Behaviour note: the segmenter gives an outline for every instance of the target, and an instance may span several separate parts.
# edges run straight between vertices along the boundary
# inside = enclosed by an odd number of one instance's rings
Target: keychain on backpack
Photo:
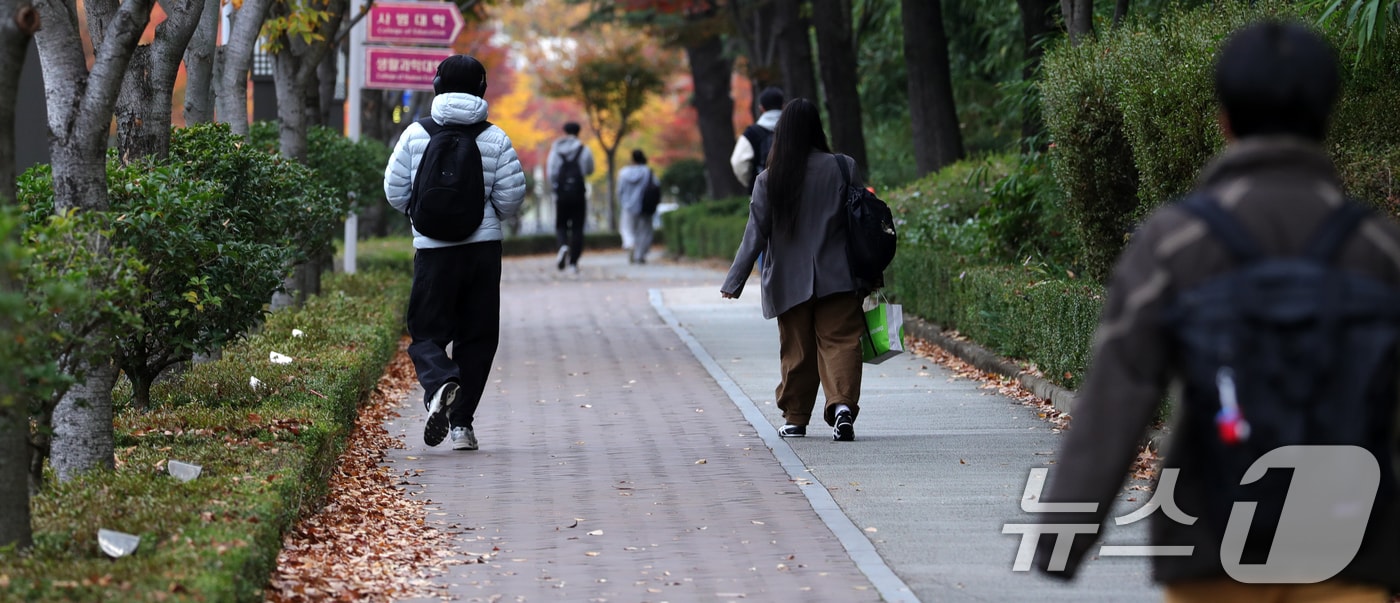
[[[1221,408],[1216,415],[1215,420],[1221,441],[1230,445],[1238,444],[1248,440],[1250,433],[1250,426],[1243,416],[1238,404],[1232,370],[1228,367],[1222,367],[1217,371],[1216,382]]]

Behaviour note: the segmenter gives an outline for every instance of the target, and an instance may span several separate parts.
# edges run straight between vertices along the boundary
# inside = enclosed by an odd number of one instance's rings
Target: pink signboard
[[[426,2],[377,2],[373,5],[367,18],[368,22],[366,42],[378,43],[416,44],[450,46],[464,26],[464,19],[456,3],[430,1]]]
[[[432,90],[432,82],[440,62],[453,54],[452,49],[366,47],[366,77],[364,87],[372,89],[403,90]]]

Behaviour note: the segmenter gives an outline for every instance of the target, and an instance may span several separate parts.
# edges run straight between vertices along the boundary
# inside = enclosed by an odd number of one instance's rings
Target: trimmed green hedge
[[[1033,206],[1012,206],[1013,201],[1037,198],[1041,193],[1017,192],[1033,164],[1016,160],[1013,156],[999,155],[958,162],[887,197],[898,223],[901,248],[886,274],[887,293],[904,306],[905,312],[955,330],[1002,356],[1023,359],[1041,369],[1046,376],[1062,386],[1075,388],[1088,363],[1089,342],[1101,308],[1102,288],[1082,278],[1071,278],[1072,272],[1045,261],[1006,262],[1006,220],[1019,219]],[[1053,240],[1048,233],[1040,233],[1043,240]]]
[[[1231,32],[1246,24],[1266,17],[1314,23],[1317,13],[1305,3],[1270,1],[1255,3],[1214,3],[1191,9],[1174,6],[1159,20],[1136,19],[1123,27],[1100,32],[1097,38],[1075,47],[1062,43],[1047,54],[1043,66],[1044,113],[1051,137],[1054,172],[1084,243],[1084,266],[1091,277],[1104,280],[1130,232],[1150,211],[1189,191],[1205,162],[1225,144],[1216,120],[1218,109],[1213,90],[1214,57]],[[1342,88],[1327,146],[1343,175],[1348,193],[1379,205],[1395,194],[1390,166],[1376,164],[1377,150],[1391,161],[1397,154],[1391,149],[1400,137],[1400,111],[1393,110],[1400,91],[1400,44],[1393,44],[1360,65],[1343,59]],[[1352,56],[1355,45],[1341,28],[1324,32],[1342,57]]]
[[[414,250],[411,237],[404,236],[357,241],[357,271],[366,271],[386,267],[412,269]],[[552,235],[529,235],[504,238],[503,242],[503,256],[554,254],[558,249],[556,237]],[[585,250],[609,250],[622,249],[621,234],[609,232],[591,232],[584,235]],[[658,245],[666,240],[658,230],[653,239]]]
[[[742,239],[748,216],[749,198],[735,197],[726,199],[699,202],[662,215],[663,229],[666,234],[665,242],[669,254],[674,257],[714,258],[732,259]]]
[[[282,546],[282,536],[304,509],[314,508],[324,496],[327,479],[356,416],[357,407],[373,387],[398,345],[411,268],[400,263],[397,268],[328,277],[322,295],[311,298],[303,308],[271,314],[258,334],[225,349],[221,360],[196,366],[156,386],[151,413],[121,409],[116,419],[118,469],[95,472],[45,490],[33,499],[35,545],[30,555],[0,555],[0,600],[131,601],[258,601]],[[99,527],[137,534],[143,539],[135,554],[113,561],[100,552],[95,538]],[[182,485],[162,470],[168,458],[202,465],[202,476]],[[295,358],[288,366],[269,363],[269,353],[274,351]],[[257,391],[250,387],[250,376],[263,382]],[[304,330],[305,337],[293,338],[292,329]]]

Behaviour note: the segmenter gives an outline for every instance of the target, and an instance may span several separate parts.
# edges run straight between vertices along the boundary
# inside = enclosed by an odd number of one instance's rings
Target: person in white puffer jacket
[[[481,156],[486,201],[482,223],[467,239],[459,241],[436,240],[414,230],[414,275],[406,322],[412,341],[408,349],[425,393],[425,405],[429,414],[423,437],[429,446],[436,446],[451,432],[453,450],[476,450],[478,446],[472,423],[497,351],[500,333],[500,287],[503,233],[502,220],[518,213],[525,195],[525,176],[508,134],[492,124],[475,139]],[[435,80],[431,117],[440,126],[467,126],[487,119],[486,70],[473,56],[455,55],[440,62]],[[414,121],[402,134],[386,167],[384,182],[385,192],[389,204],[401,213],[407,209],[414,181],[430,137],[422,125]],[[449,342],[453,347],[452,358],[445,353]]]

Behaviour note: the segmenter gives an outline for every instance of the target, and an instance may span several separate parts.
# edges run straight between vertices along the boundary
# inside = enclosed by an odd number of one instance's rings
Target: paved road
[[[1011,570],[1019,536],[1002,534],[1002,524],[1028,521],[1017,505],[1031,467],[1052,467],[1058,436],[1029,409],[908,354],[867,369],[856,443],[833,443],[822,425],[813,425],[806,439],[779,440],[773,427],[782,423],[772,399],[778,371],[776,325],[760,316],[756,283],[741,301],[720,300],[717,288],[722,275],[712,268],[663,262],[630,267],[621,253],[590,253],[576,278],[556,272],[549,257],[507,260],[503,288],[503,343],[476,422],[482,449],[473,453],[423,447],[421,393],[416,391],[391,429],[404,434],[409,448],[391,452],[388,463],[423,470],[412,494],[434,501],[433,520],[465,526],[459,540],[462,550],[490,556],[486,563],[457,566],[439,580],[463,601],[1011,601],[1154,601],[1160,597],[1148,582],[1146,559],[1096,559],[1072,586]],[[1143,544],[1146,533],[1141,523],[1110,531],[1111,544]]]

